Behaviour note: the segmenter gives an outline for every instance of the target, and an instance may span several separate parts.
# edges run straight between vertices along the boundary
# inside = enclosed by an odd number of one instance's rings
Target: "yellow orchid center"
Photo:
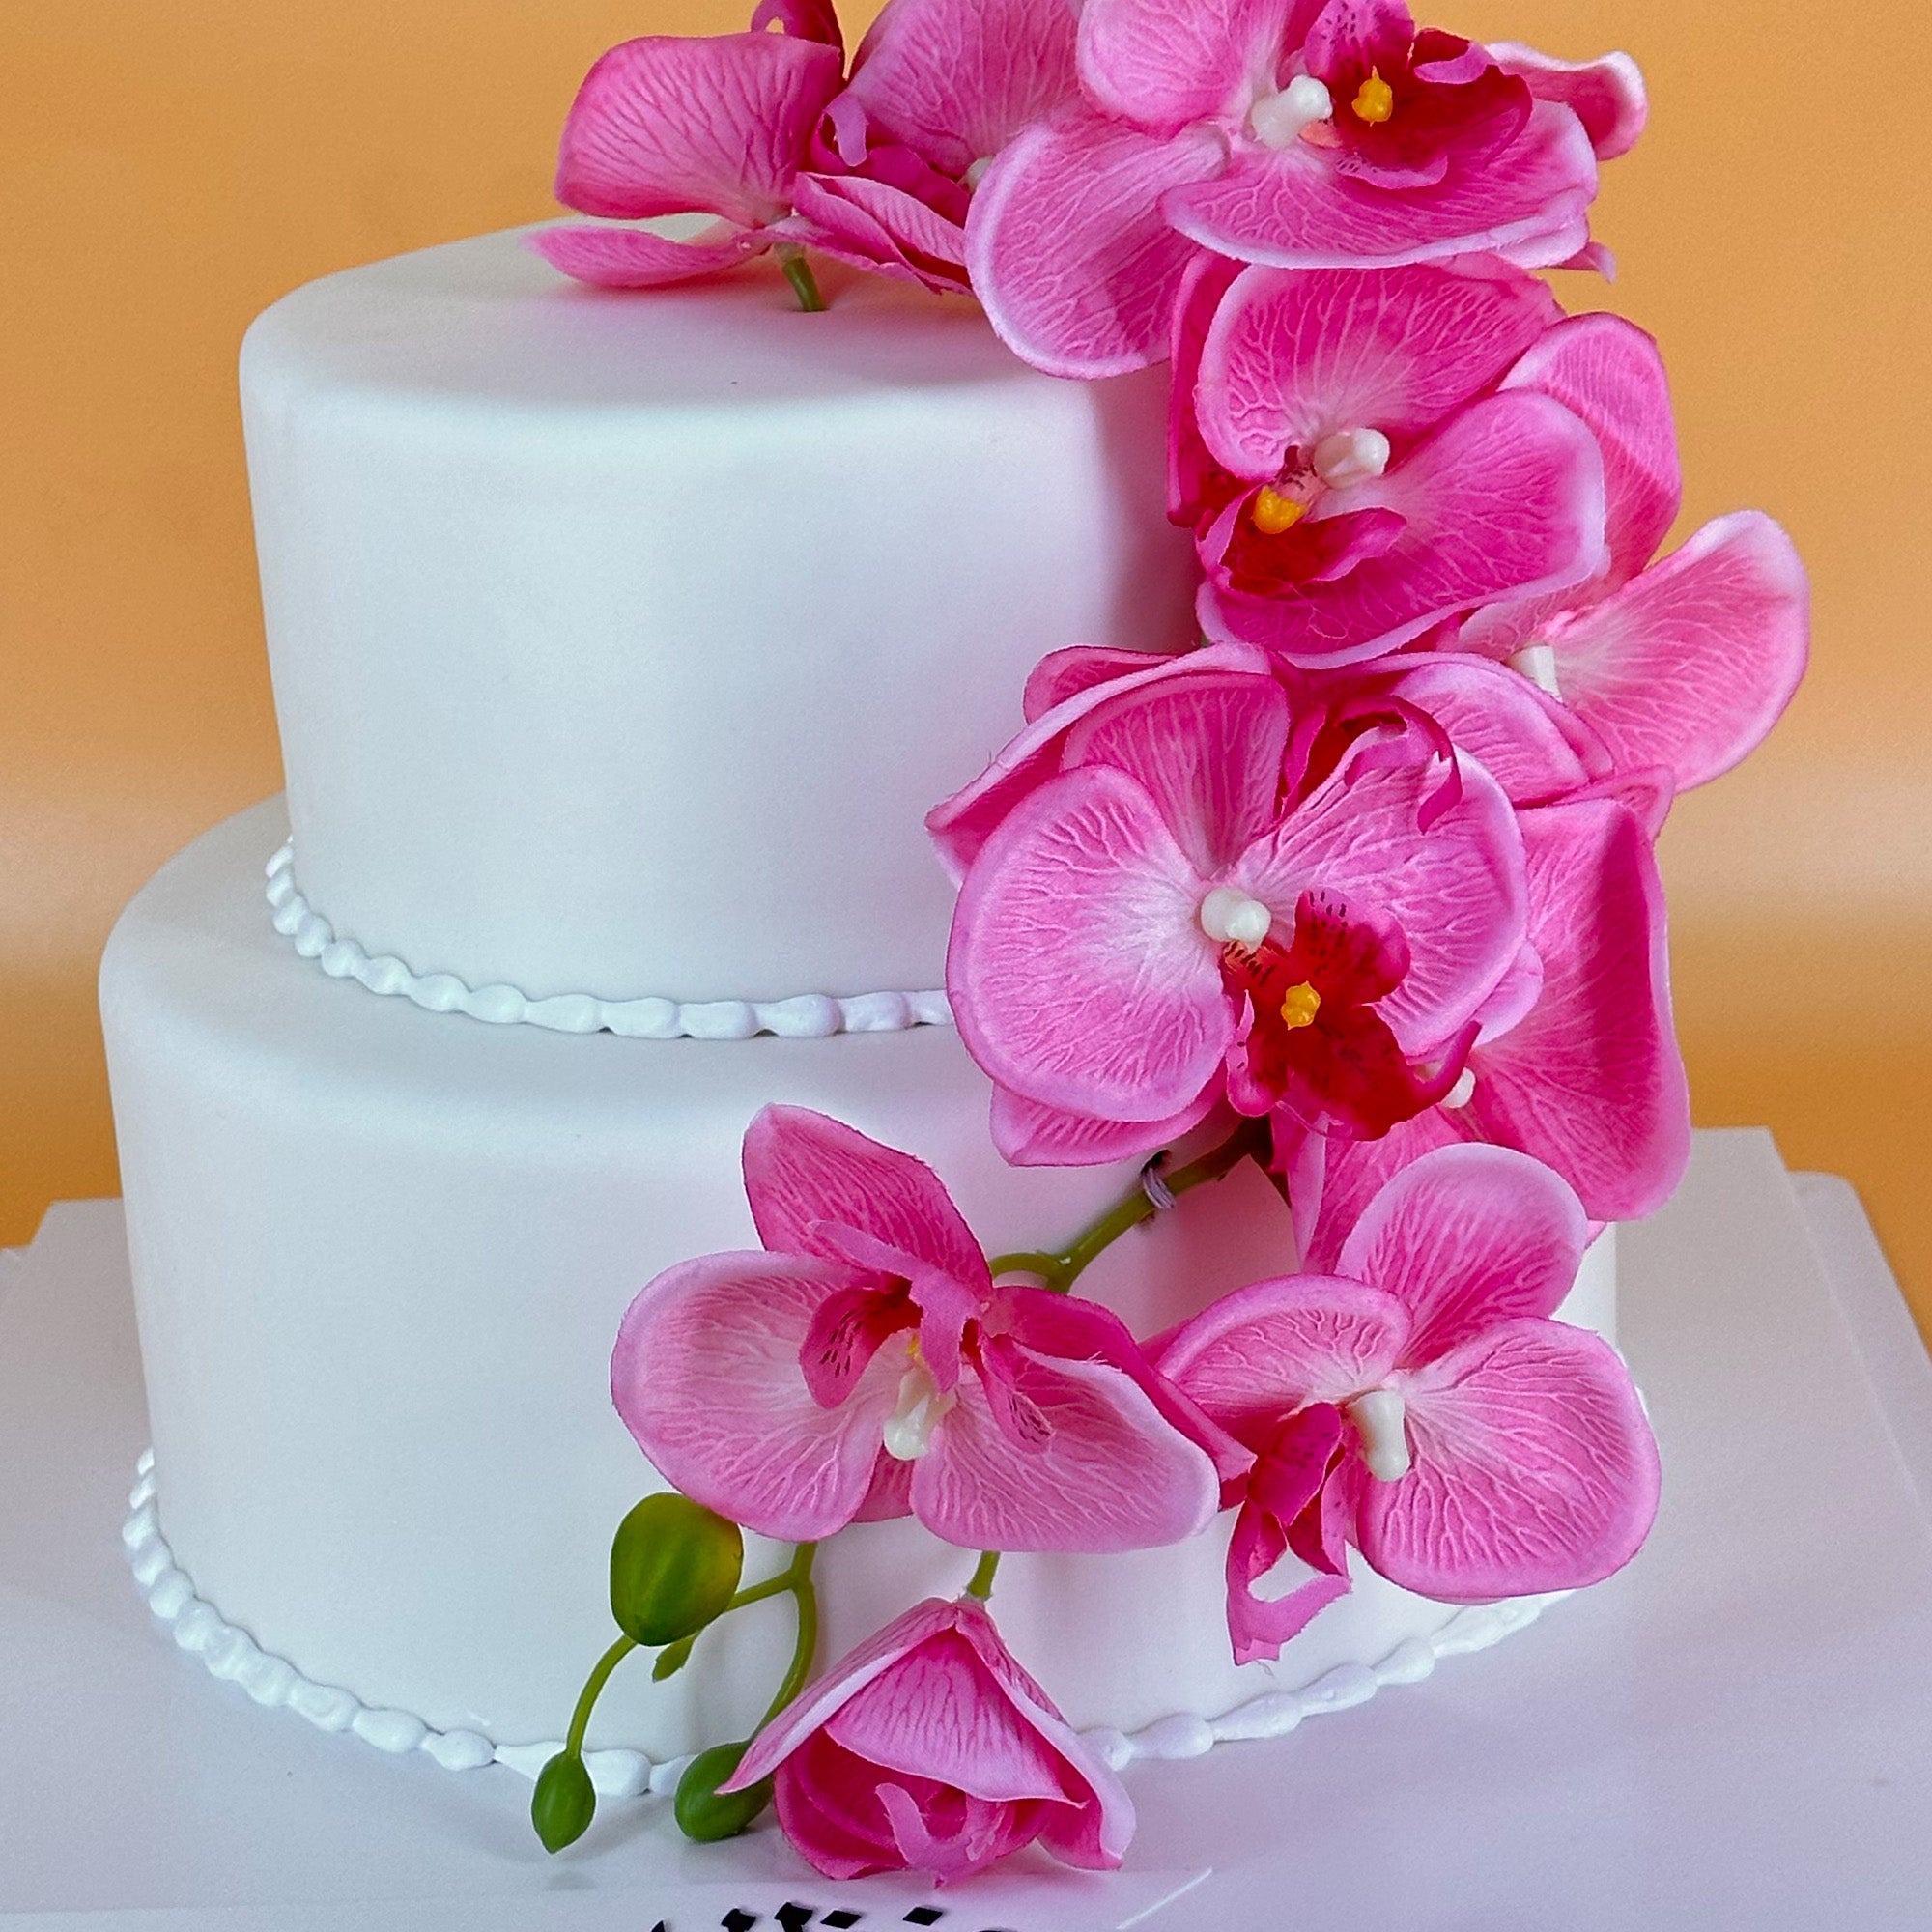
[[[1298,523],[1307,513],[1307,506],[1294,498],[1277,491],[1271,486],[1264,486],[1256,495],[1249,514],[1256,528],[1264,535],[1274,536],[1282,534]]]
[[[1376,125],[1386,123],[1394,112],[1394,97],[1392,87],[1379,73],[1378,69],[1372,68],[1370,74],[1363,82],[1352,103],[1352,112],[1363,122]]]
[[[1290,1029],[1301,1029],[1314,1023],[1321,1003],[1321,995],[1310,982],[1304,981],[1288,990],[1279,1012],[1283,1023]]]

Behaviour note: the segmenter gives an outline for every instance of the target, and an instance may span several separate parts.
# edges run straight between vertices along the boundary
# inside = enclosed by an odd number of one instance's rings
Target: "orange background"
[[[324,271],[545,214],[555,132],[582,71],[604,46],[636,33],[735,28],[740,9],[698,0],[7,0],[0,12],[0,363],[6,393],[0,509],[0,1243],[28,1238],[47,1200],[115,1191],[112,1140],[93,997],[94,965],[116,910],[158,863],[213,821],[278,787],[277,752],[261,639],[232,365],[243,326],[273,298]],[[1724,508],[1761,504],[1792,529],[1815,577],[1815,668],[1788,720],[1747,769],[1681,802],[1663,841],[1673,907],[1679,1012],[1702,1123],[1770,1122],[1790,1164],[1838,1170],[1858,1183],[1928,1332],[1932,1319],[1932,770],[1921,748],[1932,686],[1926,598],[1932,554],[1932,404],[1927,383],[1932,115],[1911,58],[1922,18],[1909,0],[1443,0],[1439,24],[1575,57],[1625,45],[1650,75],[1656,122],[1640,148],[1609,170],[1597,227],[1625,263],[1613,292],[1564,277],[1571,301],[1615,305],[1660,336],[1675,381],[1689,488],[1684,532]]]

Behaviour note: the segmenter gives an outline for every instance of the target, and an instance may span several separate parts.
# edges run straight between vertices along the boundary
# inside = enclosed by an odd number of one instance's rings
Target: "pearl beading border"
[[[844,1033],[889,1033],[952,1022],[944,991],[882,992],[841,997],[808,993],[774,1001],[728,1000],[682,1003],[656,996],[611,1002],[583,993],[531,999],[511,984],[473,987],[452,973],[417,974],[396,955],[371,956],[355,940],[343,936],[305,899],[295,879],[293,843],[285,843],[268,863],[266,894],[275,929],[330,977],[353,980],[380,995],[402,997],[432,1012],[459,1011],[489,1024],[529,1024],[575,1035],[606,1031],[628,1038],[734,1040],[766,1034],[786,1037],[826,1037]]]
[[[238,1683],[258,1705],[292,1710],[324,1731],[350,1733],[381,1750],[399,1755],[419,1749],[446,1770],[469,1770],[499,1763],[533,1780],[561,1742],[503,1746],[471,1730],[436,1731],[410,1712],[366,1707],[347,1689],[314,1683],[287,1660],[262,1649],[247,1632],[226,1622],[178,1565],[159,1529],[153,1449],[141,1456],[122,1538],[134,1577],[151,1612],[215,1678]],[[1178,1713],[1131,1734],[1102,1727],[1082,1736],[1111,1769],[1120,1770],[1139,1760],[1196,1759],[1222,1743],[1281,1737],[1310,1719],[1365,1704],[1385,1688],[1420,1683],[1432,1675],[1439,1660],[1484,1650],[1535,1621],[1544,1609],[1569,1592],[1462,1608],[1432,1635],[1407,1639],[1378,1664],[1344,1663],[1301,1690],[1266,1692],[1215,1719]],[[640,1750],[604,1749],[583,1754],[594,1788],[607,1798],[673,1793],[690,1756],[656,1762]]]

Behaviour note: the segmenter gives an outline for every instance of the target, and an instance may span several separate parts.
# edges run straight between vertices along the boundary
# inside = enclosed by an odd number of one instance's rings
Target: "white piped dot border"
[[[586,994],[566,994],[533,1000],[512,985],[500,983],[474,988],[449,972],[418,975],[396,955],[372,956],[353,939],[338,935],[329,922],[312,908],[295,882],[293,844],[284,844],[268,863],[266,894],[275,929],[330,977],[354,980],[375,994],[406,998],[421,1009],[438,1013],[458,1011],[490,1024],[529,1024],[574,1035],[606,1032],[636,1038],[734,1040],[765,1034],[787,1037],[826,1037],[844,1033],[891,1033],[953,1022],[945,992],[881,992],[842,997],[810,994],[760,1002],[731,1000],[682,1003],[656,996],[611,1002]]]
[[[419,1750],[452,1772],[500,1763],[533,1781],[561,1742],[500,1745],[472,1730],[437,1731],[409,1712],[367,1707],[347,1689],[314,1683],[287,1660],[262,1649],[247,1632],[226,1622],[178,1565],[159,1528],[153,1450],[141,1455],[122,1538],[136,1583],[155,1616],[217,1679],[236,1682],[262,1707],[290,1709],[326,1732],[346,1732],[392,1755]],[[1461,1609],[1431,1636],[1407,1639],[1378,1664],[1344,1663],[1301,1690],[1267,1692],[1215,1719],[1179,1713],[1128,1735],[1106,1727],[1088,1730],[1083,1739],[1117,1772],[1139,1760],[1175,1761],[1201,1757],[1222,1743],[1283,1737],[1308,1719],[1367,1703],[1384,1688],[1422,1683],[1443,1658],[1480,1652],[1535,1621],[1545,1607],[1571,1593],[1561,1592]],[[593,1786],[600,1795],[612,1798],[673,1793],[690,1756],[656,1762],[640,1750],[604,1749],[583,1754]]]

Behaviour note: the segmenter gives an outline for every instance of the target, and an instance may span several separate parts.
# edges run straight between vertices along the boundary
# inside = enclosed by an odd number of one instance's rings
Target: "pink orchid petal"
[[[1190,1106],[1161,1122],[1112,1122],[1047,1107],[996,1085],[990,1111],[991,1136],[997,1151],[1009,1165],[1059,1167],[1096,1165],[1150,1155],[1190,1131],[1220,1102],[1220,1093],[1212,1083]]]
[[[1197,420],[1197,388],[1203,352],[1215,316],[1230,288],[1242,272],[1241,265],[1206,252],[1197,252],[1186,268],[1176,301],[1170,343],[1171,363],[1168,453],[1168,516],[1180,526],[1197,526],[1213,499],[1225,490],[1229,481],[1208,451]]]
[[[790,1254],[739,1253],[709,1256],[667,1270],[641,1291],[623,1319],[612,1361],[612,1396],[620,1414],[653,1466],[682,1492],[759,1533],[789,1541],[814,1541],[845,1525],[866,1500],[904,1363],[889,1350],[876,1353],[841,1406],[828,1411],[815,1402],[800,1370],[800,1355],[819,1305],[855,1282],[852,1266]]]
[[[837,1223],[863,1231],[968,1288],[989,1289],[983,1254],[937,1175],[915,1157],[877,1143],[841,1122],[807,1109],[777,1105],[764,1108],[747,1130],[743,1150],[745,1187],[761,1241],[772,1251],[846,1260],[845,1250],[823,1235],[820,1224]]]
[[[1654,339],[1623,318],[1603,312],[1572,317],[1550,329],[1524,355],[1503,383],[1504,389],[1529,389],[1553,397],[1585,422],[1595,437],[1605,460],[1605,535],[1612,586],[1646,566],[1675,521],[1682,498],[1682,482],[1667,379]]]
[[[966,880],[957,904],[948,960],[948,991],[962,1038],[976,1061],[996,1082],[1059,1109],[1119,1120],[1164,1121],[1192,1105],[1218,1068],[1234,1026],[1215,950],[1201,930],[1196,914],[1208,887],[1186,860],[1146,791],[1107,767],[1091,767],[1062,777],[1023,799],[987,840]]]
[[[880,1348],[895,1334],[914,1325],[917,1318],[902,1291],[896,1296],[870,1279],[836,1291],[818,1305],[800,1350],[800,1368],[813,1398],[822,1408],[835,1409],[850,1395]]]
[[[1588,237],[1576,231],[1596,192],[1596,160],[1579,120],[1566,108],[1539,102],[1517,139],[1481,167],[1454,173],[1439,187],[1405,192],[1378,187],[1339,171],[1333,152],[1298,140],[1283,151],[1242,147],[1226,173],[1168,188],[1161,206],[1174,227],[1205,247],[1243,260],[1289,268],[1385,268],[1490,251],[1528,268],[1565,259]]]
[[[1064,659],[1068,688],[1048,706],[1030,716],[1028,724],[998,754],[980,777],[928,812],[925,823],[947,870],[960,881],[989,835],[1021,799],[1059,773],[1065,737],[1082,719],[1114,696],[1175,677],[1233,668],[1266,670],[1266,659],[1251,646],[1211,646],[1172,656],[1121,653],[1062,652],[1042,662],[1036,676],[1055,666],[1052,684],[1044,689],[1058,691]],[[1100,670],[1118,668],[1117,676],[1099,675]]]
[[[895,1321],[890,1333],[906,1326],[918,1326],[920,1352],[940,1389],[951,1390],[959,1377],[961,1339],[967,1323],[980,1315],[989,1289],[983,1265],[973,1281],[963,1281],[924,1258],[863,1230],[829,1221],[818,1223],[813,1233],[821,1242],[867,1271],[877,1285],[873,1292],[889,1297],[898,1283],[905,1283],[916,1309],[909,1312],[912,1319]],[[807,1374],[812,1373],[810,1358],[806,1358]]]
[[[1294,1589],[1275,1599],[1256,1596],[1253,1585],[1289,1552],[1289,1539],[1285,1527],[1276,1518],[1249,1505],[1238,1512],[1226,1562],[1228,1626],[1236,1663],[1275,1661],[1286,1644],[1301,1633],[1321,1610],[1350,1592],[1348,1576],[1315,1574]]]
[[[861,176],[835,177],[802,173],[793,185],[794,218],[779,225],[774,232],[853,265],[917,284],[936,293],[962,292],[966,289],[963,230],[910,194],[895,186]]]
[[[1555,635],[1557,680],[1565,697],[1601,734],[1621,765],[1669,765],[1680,790],[1703,783],[1729,769],[1758,745],[1787,705],[1804,670],[1808,649],[1808,584],[1804,567],[1784,531],[1760,513],[1743,512],[1709,523],[1671,555],[1631,581],[1613,599],[1578,615]]]
[[[813,125],[841,82],[838,49],[784,33],[760,32],[710,38],[651,37],[624,43],[599,58],[582,84],[566,121],[554,191],[560,203],[588,214],[629,219],[701,210],[756,228],[784,214],[793,177]]]
[[[1462,795],[1424,834],[1416,828],[1423,803],[1439,781],[1433,759],[1357,770],[1358,752],[1289,816],[1271,838],[1253,848],[1236,869],[1236,884],[1269,906],[1293,905],[1304,891],[1324,889],[1395,923],[1409,944],[1409,969],[1402,983],[1377,1007],[1410,1059],[1439,1048],[1471,1018],[1509,970],[1523,940],[1526,912],[1520,832],[1509,801],[1483,768],[1458,757]]]
[[[896,1520],[911,1515],[910,1490],[912,1465],[881,1452],[878,1458],[867,1495],[853,1518],[854,1522]]]
[[[1599,1337],[1553,1321],[1522,1319],[1474,1337],[1449,1355],[1403,1380],[1413,1466],[1401,1481],[1364,1483],[1356,1511],[1362,1555],[1397,1585],[1444,1602],[1468,1603],[1585,1586],[1611,1575],[1636,1552],[1654,1518],[1660,1487],[1656,1448],[1626,1369],[1612,1349]]]
[[[1232,1293],[1182,1326],[1161,1351],[1156,1367],[1220,1426],[1253,1448],[1270,1437],[1283,1415],[1315,1403],[1343,1403],[1384,1380],[1402,1355],[1409,1328],[1408,1315],[1397,1299],[1380,1288],[1339,1277],[1301,1275],[1262,1281]]]
[[[1129,777],[1153,800],[1195,872],[1208,877],[1222,872],[1275,825],[1290,720],[1287,695],[1272,677],[1248,673],[1194,673],[1114,697],[1087,715],[1068,733],[1063,756],[1065,768],[1102,765]]]
[[[1498,598],[1557,588],[1587,580],[1604,566],[1603,464],[1594,439],[1575,413],[1532,391],[1487,397],[1460,412],[1408,458],[1380,478],[1337,495],[1350,513],[1381,507],[1401,514],[1406,526],[1391,548],[1331,583],[1304,584],[1294,598],[1265,598],[1205,584],[1199,613],[1210,637],[1247,639],[1305,667],[1341,665],[1392,651],[1456,612]]]
[[[891,0],[866,37],[855,58],[848,92],[862,103],[871,127],[911,148],[938,169],[957,179],[977,161],[994,156],[1019,129],[1078,99],[1074,49],[1077,10],[1060,0]]]
[[[1542,995],[1545,978],[1541,955],[1526,942],[1500,982],[1478,1010],[1476,1017],[1479,1028],[1476,1045],[1507,1034],[1526,1017]]]
[[[843,51],[843,34],[831,0],[760,0],[751,21],[751,32],[756,34],[769,31],[775,23],[781,31],[801,39],[818,42]]]
[[[1573,1190],[1548,1167],[1509,1148],[1468,1144],[1430,1151],[1405,1168],[1372,1200],[1341,1248],[1340,1272],[1383,1287],[1406,1307],[1413,1324],[1400,1366],[1406,1368],[1434,1359],[1504,1320],[1549,1316],[1573,1288],[1587,1239],[1587,1219]]]
[[[1195,396],[1201,433],[1217,461],[1250,481],[1274,478],[1291,448],[1311,453],[1327,435],[1342,429],[1372,427],[1400,442],[1412,441],[1501,377],[1562,314],[1548,291],[1533,276],[1499,265],[1481,275],[1423,265],[1377,272],[1250,268],[1239,273],[1216,312],[1203,347]]]
[[[1545,803],[1608,775],[1613,759],[1596,732],[1562,703],[1545,694],[1519,671],[1466,651],[1441,651],[1402,660],[1391,689],[1441,724],[1457,747],[1484,767],[1515,805]]]
[[[589,285],[617,289],[635,289],[673,285],[728,270],[770,245],[763,233],[721,222],[702,231],[696,240],[679,241],[645,228],[568,224],[541,229],[526,235],[525,242],[563,273]]]
[[[1563,104],[1577,114],[1600,160],[1613,159],[1631,150],[1647,121],[1647,94],[1640,71],[1631,57],[1618,51],[1585,63],[1563,62],[1519,43],[1491,43],[1488,51],[1504,71],[1523,79],[1539,99]]]
[[[1197,125],[1157,143],[1118,123],[1076,109],[1023,130],[1001,153],[976,191],[966,230],[971,282],[998,334],[1025,360],[1049,374],[1089,379],[1126,372],[1163,359],[1181,277],[1196,248],[1163,221],[1156,208],[1163,191],[1219,170],[1226,151],[1216,130]]]
[[[1459,1112],[1439,1106],[1397,1125],[1378,1141],[1349,1141],[1276,1122],[1277,1156],[1293,1178],[1290,1191],[1298,1251],[1305,1268],[1331,1271],[1339,1268],[1342,1246],[1367,1206],[1396,1174],[1433,1149],[1456,1145],[1476,1135]]]
[[[1165,1546],[1200,1532],[1219,1510],[1220,1483],[1211,1458],[1168,1423],[1131,1377],[1106,1363],[1050,1358],[1020,1348],[1028,1362],[1027,1395],[1045,1422],[1044,1438],[1022,1448],[998,1425],[982,1379],[962,1378],[956,1405],[938,1422],[929,1452],[914,1467],[913,1512],[937,1536],[965,1548],[1100,1553]]]
[[[1321,0],[1088,0],[1080,17],[1079,76],[1088,99],[1103,112],[1164,133],[1222,113],[1247,84],[1273,77],[1277,50],[1297,45]]]
[[[893,1840],[877,1793],[876,1774],[820,1733],[808,1738],[776,1773],[775,1809],[784,1836],[810,1864],[831,1879],[847,1880],[904,1868],[904,1858]]]
[[[1573,794],[1570,802],[1605,797],[1626,807],[1637,819],[1653,847],[1663,827],[1677,794],[1674,776],[1666,766],[1629,767],[1612,773]]]
[[[938,1885],[963,1882],[1030,1840],[1036,1830],[1027,1805],[997,1805],[946,1791],[921,1790],[917,1796],[897,1782],[883,1779],[874,1790],[887,1817],[900,1858],[906,1867],[930,1871]]]
[[[1083,694],[1151,668],[1151,658],[1146,652],[1099,646],[1073,646],[1048,654],[1029,674],[1023,693],[1023,717],[1031,725],[1061,704]]]
[[[1471,1056],[1477,1086],[1466,1113],[1485,1137],[1526,1151],[1564,1176],[1596,1220],[1636,1218],[1655,1210],[1673,1190],[1689,1159],[1690,1125],[1686,1080],[1671,1023],[1663,897],[1649,841],[1632,812],[1613,800],[1595,799],[1550,805],[1521,813],[1530,903],[1529,937],[1545,962],[1544,995],[1521,1024]]]

